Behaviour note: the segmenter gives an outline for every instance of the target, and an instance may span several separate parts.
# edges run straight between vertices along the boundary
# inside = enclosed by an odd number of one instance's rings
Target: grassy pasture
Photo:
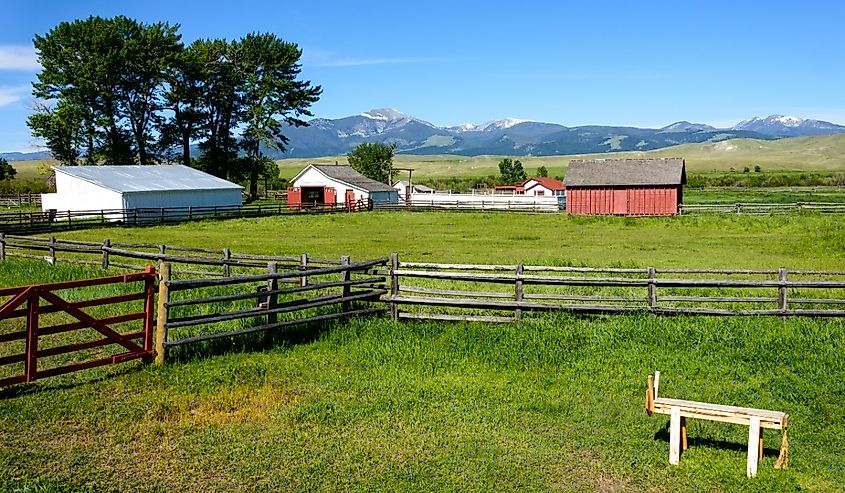
[[[519,325],[416,323],[364,320],[282,332],[267,340],[251,340],[216,349],[222,356],[191,358],[159,369],[132,364],[74,374],[0,392],[0,490],[65,491],[70,489],[172,491],[685,491],[841,491],[845,468],[845,403],[844,324],[839,320],[612,317],[531,316]],[[229,248],[239,251],[370,259],[396,250],[406,260],[576,265],[845,268],[845,233],[839,218],[809,215],[779,217],[579,218],[559,215],[424,213],[377,213],[348,215],[238,220],[148,228],[89,230],[60,235],[69,238]],[[646,375],[656,368],[662,371],[661,395],[775,409],[790,413],[790,470],[771,470],[781,436],[765,431],[765,455],[757,480],[744,477],[747,427],[690,420],[690,448],[677,467],[668,467],[667,416],[646,417],[642,407]],[[0,262],[0,282],[3,286],[98,275],[99,269],[20,261]]]

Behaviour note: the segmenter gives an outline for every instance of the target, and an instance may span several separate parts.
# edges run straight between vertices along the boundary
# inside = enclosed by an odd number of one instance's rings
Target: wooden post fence
[[[231,273],[231,268],[229,263],[231,260],[231,250],[228,248],[223,248],[223,258],[224,262],[223,269],[223,277],[230,277]]]
[[[267,309],[269,312],[267,316],[267,324],[277,324],[277,314],[273,310],[278,307],[278,285],[279,287],[278,278],[274,278],[267,279],[267,288],[268,292],[267,303]],[[269,262],[267,269],[269,275],[277,274],[278,271],[277,262]]]
[[[351,272],[347,267],[342,273],[341,280],[344,284],[342,288],[342,295],[344,300],[345,300],[350,296],[351,292],[351,287],[348,283],[351,279]],[[343,256],[341,259],[341,265],[348,267],[350,264],[350,256]],[[349,301],[343,301],[342,306],[342,310],[345,312],[350,311],[351,305]]]
[[[167,326],[169,295],[169,288],[168,284],[171,276],[171,267],[169,263],[161,262],[159,268],[159,273],[160,277],[158,298],[156,328],[155,341],[155,364],[159,365],[163,365],[165,361],[165,344],[167,341]]]
[[[657,302],[656,285],[655,281],[656,273],[656,268],[652,266],[648,268],[648,300],[649,308],[653,310],[656,306]]]
[[[109,264],[110,260],[109,255],[109,250],[111,247],[111,243],[110,239],[104,239],[102,247],[102,267],[104,270],[109,268]]]
[[[308,256],[306,253],[302,253],[300,257],[300,271],[306,271],[308,264]],[[300,287],[306,287],[308,283],[308,279],[306,275],[300,278]]]
[[[390,270],[391,278],[390,293],[392,298],[398,296],[399,292],[399,281],[397,272],[399,267],[398,253],[391,253],[391,265]],[[395,302],[391,302],[390,310],[392,319],[396,322],[398,319],[398,306]]]
[[[523,301],[523,282],[522,277],[524,270],[524,264],[519,264],[516,268],[515,295],[515,301],[519,303]],[[514,316],[516,321],[520,321],[522,318],[522,310],[518,307],[514,312]]]

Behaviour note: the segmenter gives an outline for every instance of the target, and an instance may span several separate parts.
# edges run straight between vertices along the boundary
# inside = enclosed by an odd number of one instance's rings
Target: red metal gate
[[[0,289],[0,297],[11,297],[0,308],[0,387],[21,383],[89,368],[139,359],[150,362],[154,354],[152,347],[154,302],[156,273],[154,267],[149,266],[144,272],[92,279]],[[69,301],[55,292],[76,288],[126,283],[143,283],[143,289],[139,292],[75,301]],[[143,301],[143,311],[112,315],[98,319],[82,310],[83,308],[125,304],[134,301]],[[66,364],[40,369],[38,360],[92,349],[96,358],[81,362],[75,357]],[[92,329],[104,338],[78,342],[79,337],[67,336],[63,339],[51,341],[63,345],[53,345],[40,349],[40,340],[47,336],[85,330]],[[40,323],[42,315],[66,313],[77,320],[42,327]],[[141,320],[144,329],[121,334],[111,326]],[[15,374],[5,367],[23,362],[23,373]],[[119,353],[101,357],[108,346],[114,346]],[[25,352],[15,354],[14,344],[20,345],[21,341],[25,341]],[[15,330],[15,322],[22,318],[24,330]]]

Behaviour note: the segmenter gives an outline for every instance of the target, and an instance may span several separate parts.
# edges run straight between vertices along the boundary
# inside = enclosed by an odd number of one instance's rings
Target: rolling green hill
[[[753,168],[757,164],[765,171],[834,171],[845,170],[845,134],[822,136],[789,138],[770,141],[747,139],[735,139],[714,143],[686,144],[652,151],[533,157],[519,157],[527,172],[532,175],[538,166],[546,166],[551,176],[564,175],[569,161],[576,158],[684,157],[689,172],[710,172],[728,171],[732,168],[739,170],[746,166]],[[403,154],[396,157],[395,162],[396,166],[414,168],[417,177],[481,176],[498,174],[497,164],[502,156],[485,156],[469,157],[449,155],[417,156]],[[345,155],[321,158],[302,158],[278,160],[282,177],[291,178],[308,163],[318,162],[346,164]]]

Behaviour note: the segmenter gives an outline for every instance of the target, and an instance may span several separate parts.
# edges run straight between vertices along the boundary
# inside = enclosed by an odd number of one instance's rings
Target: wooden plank
[[[760,418],[756,417],[752,417],[750,422],[749,429],[748,447],[747,456],[747,477],[751,478],[756,476],[758,467],[759,456],[760,452],[759,448],[760,444],[761,428]]]
[[[19,354],[17,354],[0,357],[0,366],[4,366],[9,364],[18,363],[26,361],[27,356],[24,352]]]
[[[663,406],[667,408],[674,407],[678,407],[682,409],[695,409],[705,411],[712,411],[733,414],[751,416],[756,416],[775,419],[782,419],[786,416],[786,413],[755,408],[723,405],[701,402],[678,399],[664,398],[660,397],[655,400],[655,406]]]
[[[168,285],[171,291],[175,291],[225,285],[266,281],[271,278],[282,279],[287,279],[331,274],[340,273],[348,267],[342,266],[334,266],[298,272],[284,272],[272,275],[265,274],[233,276],[228,278],[216,279],[204,279],[174,280],[168,281]],[[386,258],[380,258],[375,260],[350,263],[349,269],[356,271],[364,270],[377,265],[384,265],[387,260]]]
[[[535,275],[520,275],[519,279],[524,283],[556,285],[591,286],[647,286],[648,279],[623,278],[591,277],[540,276]],[[410,277],[459,281],[470,281],[511,284],[517,280],[517,276],[512,274],[455,273],[412,270],[400,270],[396,273],[401,276]]]
[[[679,408],[673,407],[670,411],[670,452],[669,463],[673,465],[679,464],[680,454],[680,420],[681,416]]]
[[[398,314],[398,318],[431,320],[454,321],[484,322],[487,323],[514,323],[514,317],[489,316],[471,315],[432,314],[430,313],[406,312],[400,312]]]
[[[283,313],[303,310],[325,306],[345,301],[370,300],[385,294],[386,290],[369,290],[371,291],[360,292],[348,297],[344,300],[343,296],[337,294],[328,296],[305,299],[280,304],[279,308],[273,309],[254,308],[218,314],[187,317],[172,319],[167,322],[167,328],[174,328],[199,325],[203,325],[225,321],[260,316],[271,313]]]
[[[172,307],[214,303],[232,301],[265,297],[269,295],[278,294],[289,294],[320,290],[334,287],[353,286],[361,286],[376,285],[385,281],[385,277],[369,277],[371,278],[355,279],[348,281],[322,282],[309,284],[305,287],[285,288],[274,290],[260,292],[252,292],[201,298],[193,298],[181,300],[176,300],[168,302],[168,307]]]

